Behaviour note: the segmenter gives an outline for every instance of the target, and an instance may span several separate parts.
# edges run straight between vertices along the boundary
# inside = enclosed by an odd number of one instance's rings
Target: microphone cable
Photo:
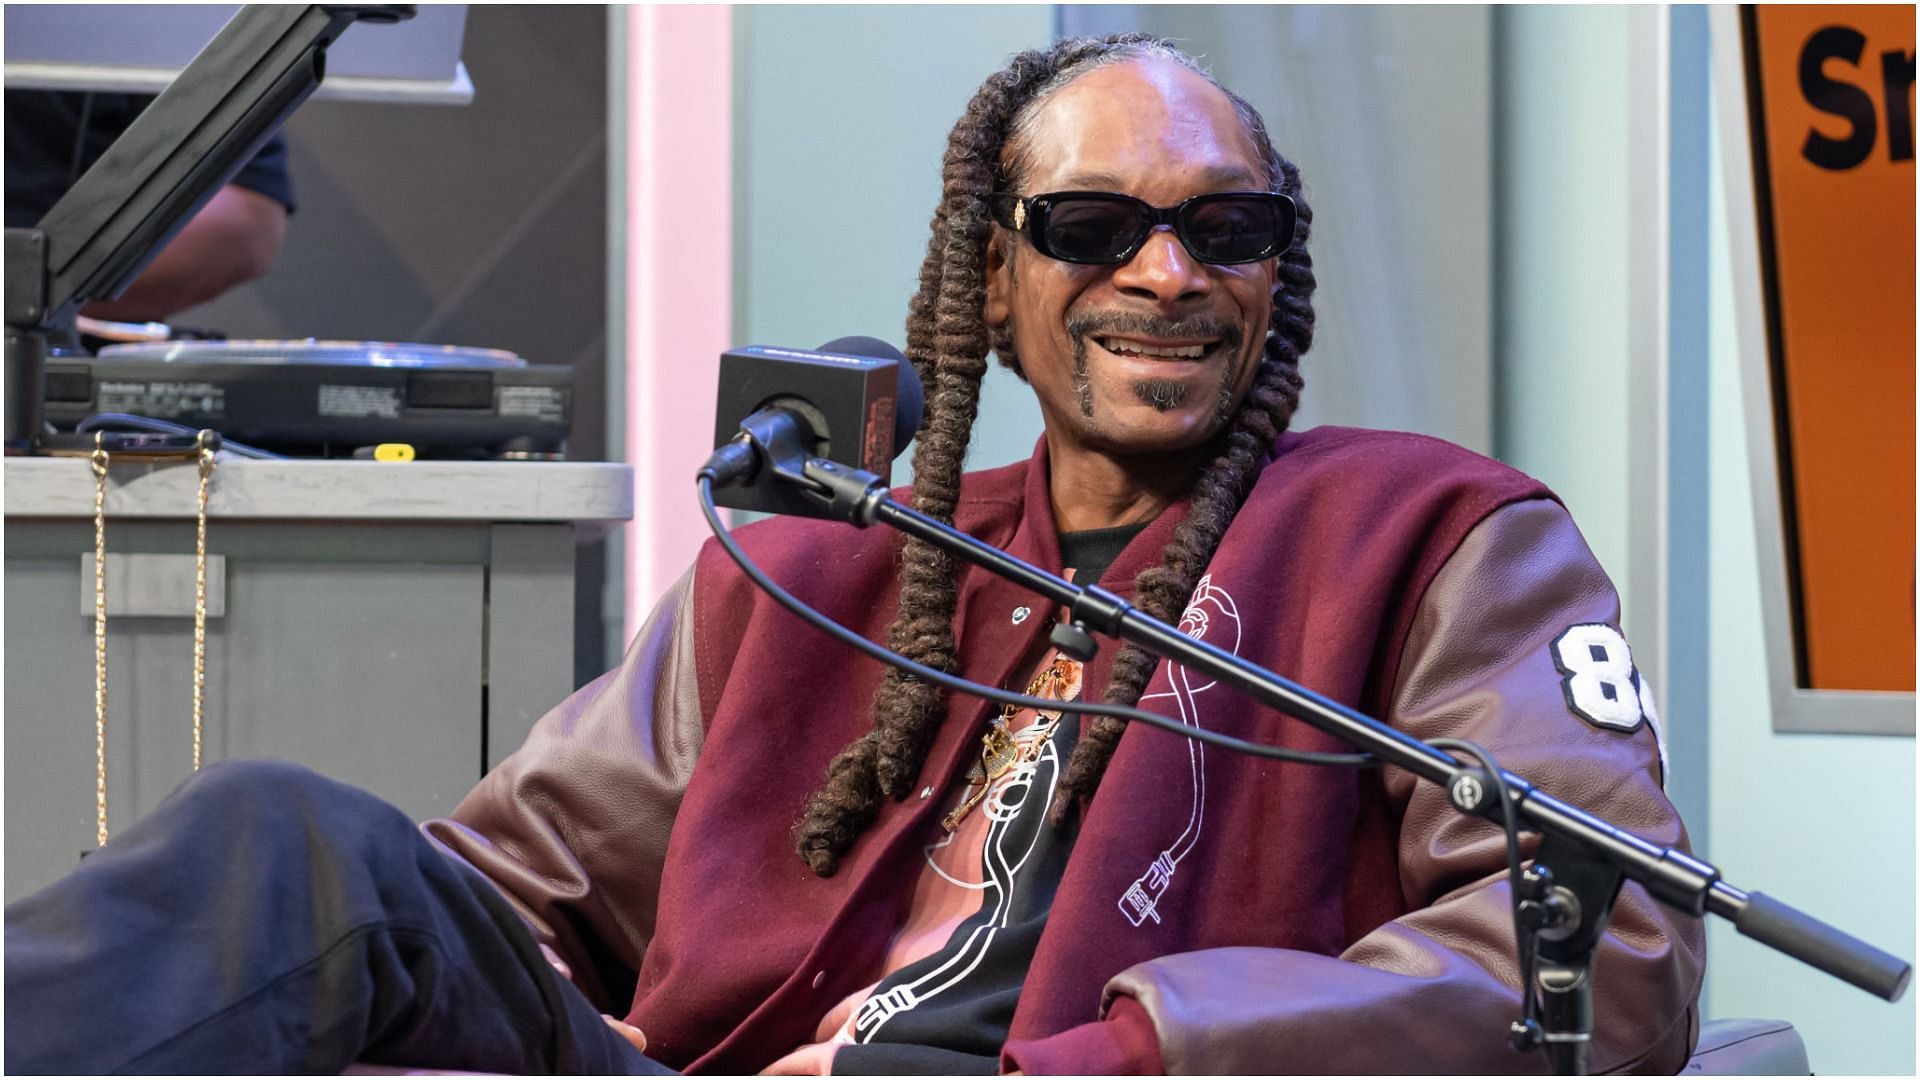
[[[1542,1029],[1537,1017],[1539,1009],[1539,992],[1536,981],[1538,951],[1537,938],[1526,929],[1522,908],[1524,896],[1519,839],[1521,830],[1516,807],[1505,779],[1505,774],[1494,755],[1478,743],[1460,738],[1436,738],[1429,743],[1444,750],[1471,755],[1487,773],[1496,791],[1500,805],[1510,892],[1510,910],[1521,982],[1522,1018],[1512,1029],[1514,1037],[1531,1041],[1540,1040]],[[1515,1044],[1515,1050],[1524,1050],[1521,1045]]]
[[[1139,722],[1203,743],[1240,753],[1308,765],[1365,768],[1382,766],[1383,762],[1372,754],[1306,751],[1252,742],[1186,724],[1157,713],[1135,707],[1106,703],[1062,702],[1056,699],[1041,698],[986,685],[913,661],[859,635],[806,604],[776,583],[744,552],[720,518],[713,497],[713,473],[702,468],[697,479],[702,512],[718,543],[753,583],[802,620],[868,656],[909,673],[923,681],[986,700],[1026,708],[1064,711],[1082,715],[1103,715]]]
[[[702,512],[718,543],[753,583],[802,620],[868,656],[905,671],[922,680],[964,694],[1024,708],[1053,709],[1084,715],[1105,715],[1142,723],[1196,741],[1238,753],[1308,765],[1377,768],[1386,764],[1372,754],[1303,751],[1247,741],[1186,724],[1140,708],[1111,704],[1061,703],[978,683],[906,658],[845,628],[780,587],[744,552],[718,514],[713,498],[713,471],[702,468],[697,479]],[[1520,836],[1523,830],[1503,770],[1492,753],[1476,743],[1464,739],[1440,738],[1429,740],[1430,744],[1458,755],[1464,753],[1485,770],[1497,796],[1504,839],[1513,926],[1522,980],[1530,977],[1536,962],[1535,939],[1523,929]],[[1536,987],[1522,986],[1523,1019],[1514,1027],[1538,1034]]]

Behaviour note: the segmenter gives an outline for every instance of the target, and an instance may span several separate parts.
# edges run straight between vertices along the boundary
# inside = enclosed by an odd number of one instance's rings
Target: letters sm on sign
[[[1915,10],[1911,5],[1761,6],[1742,7],[1742,21],[1762,284],[1773,395],[1782,529],[1793,623],[1797,687],[1810,690],[1913,691],[1915,684],[1915,173],[1914,146]]]

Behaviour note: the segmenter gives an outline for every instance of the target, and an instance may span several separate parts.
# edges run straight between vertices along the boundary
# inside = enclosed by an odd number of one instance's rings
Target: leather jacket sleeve
[[[1398,854],[1405,915],[1359,938],[1338,957],[1275,949],[1229,948],[1167,956],[1134,966],[1108,981],[1105,997],[1130,996],[1151,1017],[1169,1073],[1544,1072],[1545,1053],[1511,1051],[1505,1037],[1521,1010],[1503,834],[1490,822],[1455,814],[1440,789],[1398,769],[1386,769],[1384,791],[1400,822]],[[1539,788],[1661,844],[1685,844],[1685,829],[1665,795],[1656,713],[1629,729],[1589,721],[1575,713],[1553,645],[1576,624],[1620,625],[1617,595],[1563,508],[1538,499],[1498,510],[1471,532],[1427,589],[1404,647],[1389,722],[1414,736],[1473,739]],[[1620,894],[1594,968],[1596,1029],[1588,1060],[1591,1071],[1678,1071],[1698,1036],[1697,999],[1705,963],[1702,921],[1661,906],[1630,881]],[[1539,837],[1524,836],[1522,857],[1531,857]]]
[[[604,1011],[624,1015],[643,954],[653,934],[660,874],[673,821],[705,736],[694,666],[692,569],[668,590],[634,640],[619,666],[576,692],[538,721],[525,744],[485,777],[448,818],[423,823],[425,833],[490,879],[517,907],[538,939],[568,962],[574,982]]]

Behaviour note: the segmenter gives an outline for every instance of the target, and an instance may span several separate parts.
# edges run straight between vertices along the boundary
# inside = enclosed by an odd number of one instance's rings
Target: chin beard
[[[1154,379],[1137,381],[1130,388],[1135,397],[1143,404],[1161,413],[1171,412],[1186,402],[1192,389],[1190,384],[1175,380]],[[1230,371],[1222,381],[1216,396],[1214,423],[1217,427],[1230,420],[1235,410],[1234,379]]]
[[[1161,413],[1170,412],[1177,408],[1186,400],[1190,387],[1186,382],[1169,379],[1148,379],[1135,382],[1131,385],[1132,392],[1140,402]]]

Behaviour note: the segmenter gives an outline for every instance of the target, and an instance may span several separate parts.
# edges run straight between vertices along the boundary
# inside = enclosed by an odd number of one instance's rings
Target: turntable
[[[45,420],[65,432],[100,414],[124,414],[220,432],[225,439],[292,456],[348,456],[357,448],[383,443],[410,443],[423,458],[558,457],[565,453],[571,417],[571,368],[533,364],[507,351],[418,344],[309,341],[167,341],[107,346],[96,356],[47,358]]]

